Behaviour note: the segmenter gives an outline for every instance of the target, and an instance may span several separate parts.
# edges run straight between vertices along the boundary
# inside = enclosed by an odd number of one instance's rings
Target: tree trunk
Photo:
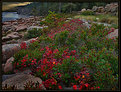
[[[70,14],[72,11],[72,3],[70,3]]]
[[[59,13],[61,13],[61,2],[59,2]]]

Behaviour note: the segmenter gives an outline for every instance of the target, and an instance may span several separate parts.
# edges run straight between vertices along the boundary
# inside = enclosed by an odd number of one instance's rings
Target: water
[[[29,16],[18,14],[16,13],[18,12],[2,12],[2,22],[6,21],[15,20],[20,18],[24,18],[29,17]]]

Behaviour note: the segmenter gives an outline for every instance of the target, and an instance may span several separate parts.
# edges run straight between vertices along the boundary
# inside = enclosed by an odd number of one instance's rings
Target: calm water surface
[[[18,12],[2,12],[2,22],[6,21],[15,20],[20,18],[24,18],[29,17],[29,16],[18,14],[16,13]]]

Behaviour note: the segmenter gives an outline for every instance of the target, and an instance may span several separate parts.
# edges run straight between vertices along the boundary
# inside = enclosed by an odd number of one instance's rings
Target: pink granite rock
[[[5,73],[13,70],[12,60],[13,62],[14,60],[14,58],[12,57],[8,59],[4,67],[4,71]]]
[[[2,25],[11,25],[11,22],[3,22]]]
[[[2,40],[3,42],[8,41],[12,39],[17,39],[21,38],[21,37],[18,32],[13,32],[4,37],[2,37]]]
[[[2,45],[2,50],[3,60],[2,58],[3,62],[7,62],[5,61],[14,55],[14,54],[20,50],[21,50],[20,44],[22,43],[20,42],[17,44],[8,44]],[[28,47],[30,43],[30,41],[35,40],[39,39],[38,38],[37,36],[37,38],[33,38],[27,41],[23,41],[27,44]]]
[[[27,29],[27,26],[25,25],[22,25],[18,26],[16,30],[17,32],[22,31]]]
[[[3,62],[7,62],[5,61],[14,55],[14,54],[20,50],[20,45],[18,44],[4,44],[6,45],[2,45],[2,52],[3,60],[2,58]]]
[[[16,86],[18,90],[24,90],[24,86],[27,82],[31,82],[30,81],[35,83],[39,82],[39,84],[42,84],[42,90],[46,90],[46,89],[42,83],[42,80],[38,77],[33,76],[29,74],[19,73],[21,74],[17,74],[10,78],[5,80],[5,81],[2,82],[2,87],[4,87],[7,83],[8,86],[12,86],[12,85]]]

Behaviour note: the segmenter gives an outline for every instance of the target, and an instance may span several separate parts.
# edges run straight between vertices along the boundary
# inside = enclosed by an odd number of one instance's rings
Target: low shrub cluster
[[[92,24],[92,26],[90,26],[90,29],[86,28],[86,27],[81,20],[77,19],[72,19],[71,21],[67,22],[65,22],[62,26],[56,27],[52,29],[45,34],[42,34],[36,41],[32,41],[32,43],[27,48],[26,44],[22,44],[21,47],[21,51],[20,51],[14,55],[15,60],[14,60],[13,64],[15,69],[24,70],[24,68],[30,68],[32,72],[31,74],[35,76],[40,77],[43,81],[43,83],[47,90],[62,90],[66,87],[71,87],[75,90],[117,90],[118,88],[118,38],[108,39],[106,37],[107,34],[114,31],[114,28],[108,28],[101,24]]]
[[[49,13],[45,18],[45,20],[40,22],[41,25],[46,25],[50,28],[55,28],[53,27],[61,26],[64,22],[66,18],[63,17],[58,14],[54,13],[56,12],[49,11]]]
[[[27,34],[24,35],[24,38],[28,39],[33,38],[35,38],[42,35],[42,30],[41,29],[37,29],[35,28],[31,30],[28,30]]]
[[[85,10],[87,11],[84,11],[80,14],[83,15],[94,15],[95,13],[94,12],[90,10]]]

